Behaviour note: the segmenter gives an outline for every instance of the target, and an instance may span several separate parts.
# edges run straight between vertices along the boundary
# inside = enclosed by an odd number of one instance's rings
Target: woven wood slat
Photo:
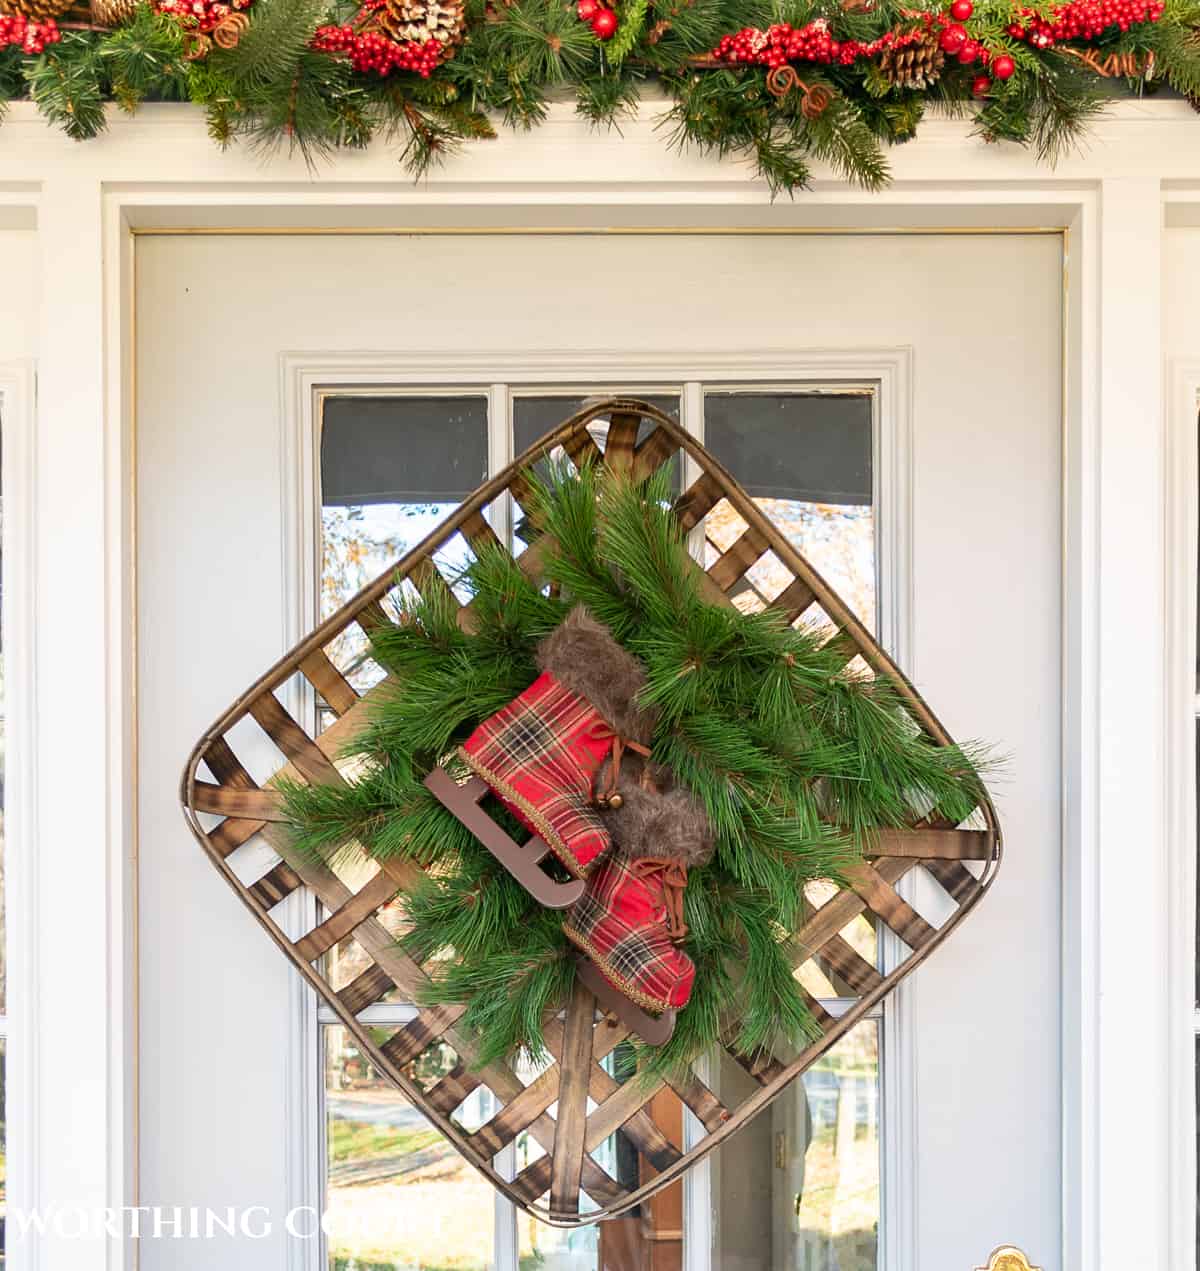
[[[381,870],[333,914],[296,943],[297,954],[309,962],[320,956],[353,932],[356,927],[373,916],[376,910],[391,901],[401,889],[401,885],[387,871]]]
[[[704,471],[676,502],[674,509],[676,517],[684,533],[691,532],[725,495],[714,474]]]
[[[427,1009],[395,1033],[382,1047],[383,1053],[399,1067],[403,1067],[418,1057],[444,1035],[450,1027],[458,1021],[466,1010],[465,1005],[441,1005]]]
[[[341,784],[342,778],[336,767],[287,712],[272,692],[263,695],[250,704],[249,712],[302,776],[311,782]]]
[[[394,980],[377,964],[373,963],[348,985],[338,993],[339,1000],[350,1014],[355,1015],[381,999],[395,987]]]
[[[286,862],[281,861],[250,888],[251,893],[265,910],[269,910],[297,889],[302,883],[299,877]]]
[[[868,901],[856,892],[847,891],[839,894],[820,907],[813,916],[789,941],[793,966],[798,966],[820,952],[824,945],[836,936],[858,916],[868,909]],[[876,872],[886,883],[896,883],[917,862],[902,858],[887,858],[875,863]]]
[[[461,528],[461,532],[473,549],[477,552],[493,549],[498,549],[502,547],[499,539],[491,525],[481,513],[475,513],[464,520]]]
[[[529,1084],[521,1094],[499,1111],[471,1137],[481,1154],[495,1155],[516,1138],[534,1118],[547,1110],[558,1098],[560,1074],[558,1064],[554,1063]],[[597,1029],[594,1035],[592,1061],[595,1066],[630,1034],[624,1026],[614,1025],[603,1029]]]
[[[460,1061],[426,1095],[426,1101],[433,1110],[445,1116],[450,1116],[482,1083],[476,1073],[468,1069],[467,1065]]]
[[[285,820],[280,796],[276,791],[261,789],[243,789],[201,782],[196,782],[194,786],[193,805],[196,811],[241,818],[277,822]]]
[[[646,479],[678,453],[679,448],[668,431],[656,427],[636,449],[633,467],[633,477],[638,480]]]
[[[606,436],[604,455],[604,461],[611,470],[627,475],[633,470],[636,441],[641,420],[640,413],[613,413]]]
[[[781,613],[789,625],[797,621],[815,601],[815,595],[807,583],[800,579],[794,579],[771,603],[771,608]]]
[[[587,1118],[584,1140],[584,1153],[591,1154],[646,1104],[661,1087],[661,1083],[631,1081],[623,1085],[603,1104]],[[519,1174],[512,1184],[514,1192],[527,1204],[532,1203],[544,1195],[551,1185],[552,1156],[541,1157]]]
[[[363,605],[356,616],[355,622],[368,637],[379,628],[394,625],[391,619],[378,600],[371,600]]]
[[[211,832],[210,842],[215,852],[223,859],[252,838],[264,828],[267,823],[262,820],[228,816]]]
[[[867,863],[853,865],[845,871],[845,877],[856,892],[866,900],[871,910],[885,922],[889,928],[914,950],[936,938],[937,931],[928,923]]]
[[[984,894],[998,867],[1000,848],[995,812],[985,800],[971,829],[939,824],[880,832],[853,885],[812,910],[788,940],[785,952],[796,968],[811,959],[857,1000],[836,1018],[811,1002],[822,1036],[794,1058],[734,1054],[735,1020],[726,1036],[726,1048],[755,1079],[756,1091],[728,1108],[695,1076],[670,1085],[707,1131],[701,1142],[681,1155],[653,1119],[652,1102],[664,1083],[639,1079],[620,1084],[599,1063],[627,1034],[604,1017],[585,1028],[582,1014],[544,1021],[547,1044],[556,1060],[527,1087],[508,1064],[478,1064],[472,1039],[461,1027],[462,1006],[426,1009],[381,1043],[356,1017],[390,992],[417,1001],[429,977],[406,953],[380,914],[421,877],[417,865],[391,862],[352,888],[325,865],[294,857],[273,783],[279,780],[341,781],[334,763],[362,727],[377,693],[393,691],[388,679],[361,697],[329,654],[339,636],[353,626],[367,634],[392,621],[386,601],[403,580],[424,594],[451,594],[434,558],[460,533],[474,552],[503,549],[485,513],[508,493],[526,514],[531,512],[526,468],[515,467],[484,485],[404,560],[391,567],[262,677],[203,735],[186,770],[181,794],[190,826],[214,864],[310,985],[320,994],[371,1060],[496,1187],[543,1219],[570,1226],[593,1220],[575,1203],[585,1194],[609,1217],[647,1198],[734,1133],[851,1028],[902,978],[936,949]],[[643,478],[681,454],[699,475],[674,503],[681,533],[690,532],[724,499],[747,527],[707,574],[696,565],[705,596],[728,605],[766,549],[790,576],[770,606],[793,622],[817,605],[836,630],[835,647],[846,662],[861,656],[874,674],[890,678],[915,723],[938,745],[950,742],[937,719],[857,618],[723,469],[671,420],[645,404],[623,400],[589,406],[553,432],[519,461],[529,467],[559,447],[578,465],[599,460]],[[847,940],[845,930],[860,915],[890,925],[913,949],[898,969],[883,977]],[[250,715],[286,758],[280,772],[261,790],[233,750],[230,730]],[[918,864],[946,891],[954,910],[936,931],[897,894],[895,887]],[[298,671],[337,717],[314,738],[286,713],[275,694]],[[272,910],[301,883],[311,890],[326,912],[320,925],[295,942],[276,924]],[[641,1184],[623,1191],[591,1155],[621,1127],[642,1158]],[[495,1153],[525,1132],[548,1153],[510,1183],[497,1175],[492,1163]],[[248,886],[235,874],[225,857],[257,835],[282,857]],[[335,992],[323,953],[348,936],[371,961],[355,979]],[[492,1121],[471,1136],[450,1119],[457,1107],[483,1085],[500,1105]],[[415,1061],[445,1045],[455,1057],[452,1070],[426,1090],[413,1080]],[[531,524],[521,532],[532,540],[518,558],[523,572],[540,583],[549,543]],[[551,1107],[579,1107],[580,1091],[592,1114],[556,1123]],[[470,605],[458,607],[458,623],[471,631],[475,617]],[[605,419],[606,431],[603,456],[591,429]],[[199,823],[200,812],[225,818],[211,829]],[[653,425],[639,445],[643,422]],[[552,1192],[549,1208],[537,1201]]]
[[[731,1114],[706,1084],[693,1074],[688,1080],[670,1079],[667,1083],[673,1091],[710,1133],[716,1130],[730,1119]]]
[[[339,716],[344,714],[357,703],[359,696],[323,650],[316,649],[299,663],[299,669],[325,703]]]
[[[678,1152],[646,1111],[637,1111],[621,1127],[627,1138],[636,1146],[643,1157],[656,1169],[664,1169],[678,1157]],[[603,1103],[618,1089],[619,1083],[598,1064],[598,1057],[594,1055],[589,1078],[589,1095],[598,1104]],[[550,1021],[545,1030],[547,1048],[562,1063],[563,1030],[557,1021]],[[605,1036],[613,1027],[611,1023],[606,1026],[596,1028],[595,1035],[602,1045],[607,1044]]]
[[[961,906],[975,901],[983,892],[983,884],[968,870],[956,861],[924,859],[921,863],[925,870],[941,884],[951,898]]]
[[[596,999],[583,984],[577,981],[568,1004],[560,1064],[560,1078],[556,1130],[551,1165],[550,1209],[552,1213],[572,1213],[578,1206],[582,1168],[589,1082],[592,1064],[593,1027],[596,1013]]]
[[[710,578],[722,592],[727,592],[759,560],[769,547],[769,543],[765,535],[755,527],[748,527],[739,537],[714,563],[707,571]]]
[[[919,828],[910,830],[882,829],[876,835],[875,846],[879,855],[895,857],[912,857],[922,860],[939,859],[952,862],[965,860],[986,861],[990,855],[990,836],[986,831],[948,828]]]
[[[824,944],[821,950],[821,958],[844,980],[851,990],[859,994],[870,992],[882,982],[882,975],[868,962],[839,934]]]

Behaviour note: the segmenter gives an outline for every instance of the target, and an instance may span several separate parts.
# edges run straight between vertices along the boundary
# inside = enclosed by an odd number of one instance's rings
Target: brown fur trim
[[[707,863],[713,852],[712,832],[703,808],[690,792],[680,786],[662,793],[645,789],[637,784],[622,780],[619,790],[622,797],[622,807],[605,811],[603,817],[617,849],[628,855],[679,859],[690,869]]]
[[[538,669],[550,673],[567,688],[588,700],[621,736],[647,745],[652,738],[655,712],[638,708],[634,699],[645,683],[644,672],[637,660],[614,640],[608,629],[594,619],[583,606],[576,606],[556,629],[540,643],[537,653]]]

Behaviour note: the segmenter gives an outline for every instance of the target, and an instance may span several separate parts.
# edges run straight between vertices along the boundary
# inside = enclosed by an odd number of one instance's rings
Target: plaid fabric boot
[[[578,607],[538,647],[539,676],[520,696],[482,723],[460,749],[461,756],[530,830],[540,835],[573,875],[583,878],[612,842],[598,810],[595,787],[599,770],[606,759],[616,759],[611,768],[619,771],[622,750],[627,746],[644,753],[653,731],[653,716],[637,707],[634,700],[645,679],[638,662],[615,642],[608,631]]]
[[[621,781],[621,807],[605,816],[617,848],[590,874],[586,893],[570,912],[563,928],[568,938],[587,954],[612,984],[642,1009],[656,1013],[684,1006],[690,998],[695,966],[681,946],[688,932],[682,914],[688,867],[703,864],[712,854],[710,831],[702,809],[688,793],[679,788],[664,794]]]

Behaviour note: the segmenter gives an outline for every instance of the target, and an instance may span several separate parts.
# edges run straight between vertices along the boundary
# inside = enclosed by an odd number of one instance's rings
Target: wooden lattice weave
[[[412,885],[420,869],[409,863],[385,863],[354,891],[332,869],[290,855],[278,792],[255,782],[230,741],[235,726],[243,739],[247,721],[271,742],[284,761],[276,777],[335,784],[347,779],[334,762],[363,720],[366,700],[336,667],[327,650],[342,633],[389,622],[389,594],[403,586],[451,593],[434,555],[459,534],[472,549],[500,545],[491,514],[510,496],[519,507],[527,493],[527,469],[558,447],[579,464],[589,457],[641,478],[685,452],[699,474],[673,506],[683,530],[693,531],[725,499],[745,528],[706,570],[708,593],[723,604],[747,590],[747,574],[769,551],[789,581],[766,602],[795,623],[823,610],[849,662],[856,657],[897,684],[915,723],[940,745],[951,741],[922,699],[858,620],[724,469],[673,421],[645,403],[615,398],[577,413],[477,492],[423,542],[271,668],[208,729],[188,760],[180,793],[189,825],[212,862],[297,969],[344,1024],[365,1054],[502,1193],[543,1220],[570,1227],[621,1213],[672,1181],[752,1118],[862,1018],[949,935],[985,893],[1000,863],[1000,833],[993,806],[985,800],[964,825],[928,823],[880,833],[874,852],[849,874],[850,887],[816,903],[789,945],[797,969],[811,961],[852,1005],[836,1018],[810,999],[824,1034],[795,1058],[731,1056],[754,1077],[755,1091],[738,1105],[727,1106],[697,1077],[669,1084],[705,1130],[701,1140],[684,1153],[674,1146],[646,1110],[662,1083],[641,1079],[619,1083],[600,1063],[628,1036],[625,1026],[597,1012],[594,997],[579,985],[566,1009],[547,1021],[546,1039],[555,1062],[527,1085],[507,1064],[476,1065],[471,1039],[456,1027],[465,1006],[429,1007],[379,1042],[357,1016],[394,990],[415,1001],[427,973],[398,947],[380,912]],[[862,914],[898,936],[908,954],[886,975],[860,954],[843,933]],[[918,865],[945,891],[951,916],[933,926],[903,898],[897,885]],[[591,1155],[619,1129],[642,1157],[641,1185],[622,1187]],[[314,737],[285,709],[277,693],[297,674],[333,721]],[[327,916],[298,938],[284,932],[276,906],[301,886],[311,888]],[[349,937],[367,957],[368,967],[338,991],[327,976],[324,955]],[[526,1131],[546,1152],[510,1182],[494,1169],[494,1157]],[[500,1108],[487,1123],[470,1133],[453,1118],[456,1110],[482,1084]],[[230,859],[241,847],[261,838],[278,854],[252,882],[239,877]],[[414,1075],[414,1064],[432,1048],[450,1047],[457,1061],[448,1073],[426,1087]],[[517,559],[534,576],[546,546],[535,539]],[[581,1190],[599,1209],[581,1214]],[[471,607],[458,610],[464,630],[472,625]],[[602,447],[594,435],[608,421]]]

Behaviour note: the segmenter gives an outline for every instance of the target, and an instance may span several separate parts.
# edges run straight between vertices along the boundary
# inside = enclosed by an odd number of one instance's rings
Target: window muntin
[[[321,609],[327,616],[433,528],[475,486],[588,400],[597,390],[575,386],[551,389],[492,388],[491,408],[506,403],[502,428],[488,418],[489,398],[480,391],[330,394],[323,399],[322,488],[331,473],[330,498],[322,498]],[[743,1255],[768,1266],[787,1249],[787,1265],[872,1271],[879,1265],[881,1020],[879,1014],[862,1022],[766,1113],[722,1149],[711,1265],[720,1267]],[[576,1271],[639,1265],[628,1225],[615,1223],[569,1232],[547,1227],[510,1206],[451,1153],[441,1191],[411,1189],[389,1148],[406,1141],[396,1124],[370,1134],[364,1105],[378,1098],[392,1122],[420,1116],[356,1053],[344,1030],[323,1007],[318,1014],[322,1043],[327,1204],[337,1233],[337,1215],[367,1217],[376,1211],[362,1199],[366,1186],[393,1188],[378,1223],[354,1223],[328,1241],[329,1271],[492,1266],[502,1271],[548,1264]],[[684,425],[716,453],[873,631],[877,628],[877,556],[874,487],[874,395],[872,389],[830,390],[712,386],[665,390],[644,386],[619,390],[649,400],[674,419],[692,409]],[[724,503],[706,520],[694,547],[711,562],[746,527]],[[730,1181],[744,1165],[744,1177],[763,1179],[769,1211],[754,1225],[739,1220]],[[644,1236],[678,1240],[683,1184],[674,1185],[675,1201],[636,1212]],[[760,609],[781,591],[769,552],[755,567],[737,604]],[[336,983],[348,983],[366,964],[350,939],[332,953]],[[447,1203],[467,1216],[460,1225],[435,1227],[444,1243],[435,1262],[422,1233]],[[395,1025],[413,1017],[413,1006],[391,996],[369,1008],[370,1023]],[[518,1171],[543,1150],[523,1135],[496,1163],[502,1171]],[[860,918],[843,934],[872,963],[880,956],[874,927]],[[809,988],[834,1014],[845,1007],[836,974],[818,974]],[[384,455],[368,465],[341,461],[334,451],[347,444]],[[346,646],[334,659],[353,682],[362,650]],[[515,524],[494,525],[520,551],[520,509],[514,509]],[[469,1102],[454,1115],[483,1122],[492,1113]],[[623,1145],[618,1134],[608,1145],[610,1170],[620,1169]],[[385,919],[400,934],[403,914],[397,906]],[[607,428],[602,418],[591,429],[602,449]],[[713,1082],[743,1078],[722,1065]],[[795,1188],[797,1159],[808,1182]],[[783,1143],[774,1124],[784,1118]]]

